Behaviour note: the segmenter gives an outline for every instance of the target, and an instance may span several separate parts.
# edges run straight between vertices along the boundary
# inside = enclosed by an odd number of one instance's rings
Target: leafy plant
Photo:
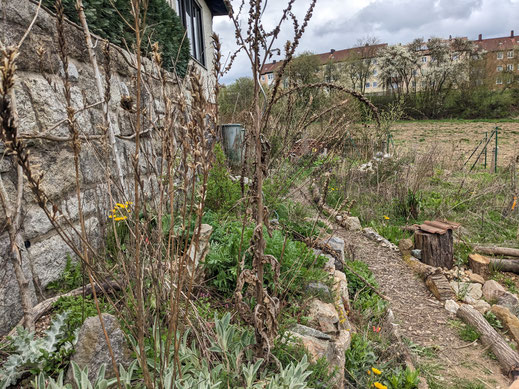
[[[209,283],[225,295],[233,294],[235,288],[237,275],[237,265],[242,256],[245,255],[245,268],[251,268],[252,258],[248,251],[246,246],[250,240],[253,230],[251,226],[244,227],[242,242],[242,227],[240,222],[229,222],[213,225],[214,229],[211,239],[211,249],[205,261]],[[325,257],[316,257],[313,253],[304,243],[286,238],[282,231],[274,230],[271,237],[266,237],[266,246],[265,253],[281,259],[280,289],[296,295],[302,293],[301,285],[305,285],[310,281],[321,281],[328,282],[328,276],[322,269],[325,262]],[[272,275],[269,269],[265,274],[267,284],[271,285]]]
[[[65,293],[76,288],[80,287],[83,283],[83,277],[81,269],[81,263],[75,261],[73,262],[71,257],[67,254],[67,259],[65,267],[59,279],[48,284],[47,289],[51,290],[58,293]]]
[[[151,0],[147,3],[146,16],[146,25],[145,34],[142,38],[143,45],[142,50],[146,54],[150,54],[153,49],[147,44],[157,42],[163,55],[164,68],[171,71],[175,69],[182,78],[186,72],[190,56],[188,40],[185,36],[185,31],[179,18],[169,4],[164,0]],[[130,3],[124,0],[84,0],[83,2],[86,19],[90,29],[94,33],[121,47],[132,47],[135,43],[135,35],[131,26],[133,22]],[[63,0],[63,5],[66,17],[79,24],[78,14],[75,8],[76,0]],[[54,11],[55,0],[44,0],[42,4]]]
[[[465,341],[469,342],[473,342],[479,339],[481,335],[478,332],[473,326],[464,323],[459,320],[449,320],[449,325],[456,329],[460,338]]]
[[[367,289],[364,282],[358,276],[347,268],[350,268],[365,279],[367,281],[374,287],[378,287],[378,283],[369,268],[367,264],[361,261],[354,261],[346,263],[347,265],[344,269],[348,282],[348,289],[350,297],[353,301],[353,307],[363,313],[364,316],[370,318],[379,318],[384,313],[388,303],[382,299],[368,287]]]
[[[300,340],[289,336],[287,331],[276,340],[273,350],[272,349],[273,354],[280,362],[284,366],[301,360],[305,357],[309,357],[308,351],[305,348]],[[336,371],[330,371],[328,362],[324,356],[316,361],[309,364],[308,369],[312,374],[308,377],[308,386],[315,389],[326,389],[332,386],[332,382],[336,374]]]
[[[56,316],[52,322],[50,327],[45,333],[44,337],[36,338],[34,332],[30,332],[20,327],[17,328],[17,334],[10,341],[13,351],[0,369],[0,389],[4,389],[16,383],[20,376],[26,372],[31,372],[36,373],[46,371],[53,362],[55,357],[61,360],[64,355],[70,354],[76,339],[68,339],[64,342],[67,332],[67,328],[66,323],[67,313],[63,313]]]
[[[485,318],[492,327],[496,329],[503,329],[503,325],[501,321],[497,318],[495,314],[490,311],[487,311],[484,315]]]
[[[209,174],[207,186],[206,201],[205,203],[207,208],[218,213],[227,213],[237,204],[241,197],[241,187],[240,182],[231,180],[229,172],[227,168],[225,155],[220,144],[216,144],[214,150],[215,160]]]

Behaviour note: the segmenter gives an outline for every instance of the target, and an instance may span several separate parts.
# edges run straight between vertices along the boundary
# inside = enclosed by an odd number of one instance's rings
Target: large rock
[[[288,333],[293,337],[300,340],[310,356],[310,361],[315,362],[321,358],[326,358],[329,365],[329,372],[335,371],[336,374],[334,379],[333,388],[341,389],[344,387],[345,359],[345,353],[350,346],[351,342],[351,334],[349,330],[342,330],[335,336],[326,339],[322,336],[328,336],[317,330],[317,335],[313,336],[316,330],[303,326],[296,326]]]
[[[412,240],[410,239],[401,239],[398,246],[402,256],[410,256],[411,254],[411,250],[412,250],[414,246]]]
[[[98,316],[86,318],[79,332],[78,341],[73,354],[71,360],[76,363],[82,368],[88,367],[88,376],[93,383],[101,366],[104,363],[106,368],[105,378],[110,378],[116,376],[112,366],[112,360],[106,342],[105,336]],[[125,365],[128,363],[130,356],[125,337],[115,317],[109,314],[104,313],[103,316],[104,325],[109,337],[116,363]],[[71,368],[69,368],[67,374],[67,380],[72,381],[73,377]]]
[[[345,218],[343,223],[347,228],[349,230],[362,230],[362,227],[360,221],[358,217],[349,216]]]
[[[497,304],[501,306],[503,306],[507,308],[515,315],[519,315],[519,300],[517,296],[507,291],[505,293],[500,296],[497,300]]]
[[[313,299],[309,305],[309,311],[308,315],[311,319],[310,320],[310,325],[325,333],[331,334],[335,334],[338,332],[340,323],[339,315],[336,309],[333,304],[323,302],[317,299]]]
[[[453,300],[446,300],[444,306],[447,311],[451,313],[456,314],[459,308],[459,304],[457,303]]]
[[[210,247],[209,240],[213,230],[213,227],[207,224],[201,224],[199,234],[199,239],[197,244],[192,244],[189,249],[188,253],[189,259],[189,264],[188,269],[190,273],[194,270],[196,272],[197,270],[200,276],[196,278],[202,277],[203,271],[200,271],[199,266],[205,259]]]
[[[495,305],[491,307],[491,311],[502,323],[509,332],[512,337],[513,337],[515,341],[519,343],[519,319],[513,314],[512,314],[508,308],[500,305]]]
[[[478,300],[474,302],[476,303],[471,304],[474,308],[482,314],[484,314],[491,309],[491,308],[490,304],[483,300]]]
[[[337,270],[334,273],[334,291],[336,295],[337,301],[346,311],[350,310],[349,296],[348,285],[345,273]]]
[[[483,295],[486,300],[491,303],[497,301],[500,296],[506,293],[506,291],[503,286],[498,283],[497,281],[493,280],[489,280],[484,283],[482,290],[483,294]]]
[[[336,269],[341,270],[343,270],[344,264],[345,256],[344,252],[345,244],[344,240],[336,236],[334,236],[330,238],[325,240],[324,243],[330,246],[331,249],[336,253],[338,257],[339,258],[335,260],[335,265]]]
[[[465,298],[469,298],[475,300],[477,300],[481,298],[483,294],[482,289],[482,285],[478,283],[469,283],[463,282],[451,281],[450,284],[455,293],[460,299],[464,300]]]

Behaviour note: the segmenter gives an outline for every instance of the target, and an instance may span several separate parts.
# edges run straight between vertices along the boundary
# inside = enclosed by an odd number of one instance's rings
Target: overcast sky
[[[333,48],[337,50],[353,47],[358,40],[370,36],[378,38],[381,43],[407,43],[417,37],[428,38],[435,36],[446,38],[450,35],[454,37],[465,36],[475,40],[481,32],[484,38],[508,36],[513,29],[519,36],[519,0],[317,0],[316,8],[307,30],[301,41],[297,52],[310,51],[316,53],[326,52]],[[224,57],[235,50],[234,28],[227,16],[214,17],[214,30],[220,35]],[[226,85],[239,77],[251,75],[250,68],[244,55],[238,57],[232,69],[221,81]],[[263,23],[268,27],[273,27],[287,0],[269,0],[267,8],[263,15]],[[310,1],[307,0],[295,0],[295,13],[302,19]],[[276,47],[282,48],[287,39],[291,38],[290,32],[291,24],[287,22]],[[236,0],[232,3],[237,7]]]

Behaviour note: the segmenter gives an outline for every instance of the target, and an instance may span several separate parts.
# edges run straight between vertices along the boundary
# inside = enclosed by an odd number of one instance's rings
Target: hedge
[[[185,75],[190,56],[189,43],[188,38],[184,37],[185,31],[179,18],[173,9],[167,4],[166,0],[149,0],[146,15],[146,24],[142,41],[142,50],[145,55],[151,52],[150,43],[158,42],[161,51],[163,55],[164,68],[169,71],[176,70],[181,77]],[[91,31],[96,34],[123,48],[128,47],[133,49],[135,42],[135,35],[131,28],[123,20],[129,21],[133,25],[133,17],[131,13],[131,2],[127,0],[83,0],[83,4],[87,22]],[[79,24],[79,20],[75,6],[77,0],[62,0],[66,16],[71,20]],[[55,11],[55,0],[43,0],[43,5]]]

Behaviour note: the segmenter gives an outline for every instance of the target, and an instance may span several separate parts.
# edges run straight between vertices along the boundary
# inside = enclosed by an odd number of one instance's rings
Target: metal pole
[[[484,167],[486,170],[487,166],[487,150],[488,136],[488,132],[485,132],[485,141],[484,156]]]
[[[498,155],[498,131],[499,127],[496,127],[495,132],[495,151],[494,155],[495,159],[494,164],[494,173],[497,173]]]

